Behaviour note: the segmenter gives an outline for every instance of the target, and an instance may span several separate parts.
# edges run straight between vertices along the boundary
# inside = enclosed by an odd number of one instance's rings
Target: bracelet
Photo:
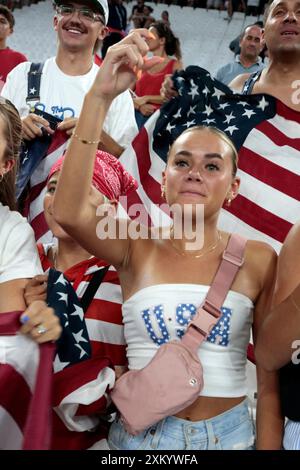
[[[298,312],[300,312],[300,306],[298,305],[297,304],[293,297],[293,293],[291,294],[290,295],[290,299],[292,303]]]
[[[101,140],[100,139],[98,140],[92,141],[84,139],[80,137],[74,132],[73,132],[72,136],[74,137],[82,143],[84,144],[91,145],[99,144]]]

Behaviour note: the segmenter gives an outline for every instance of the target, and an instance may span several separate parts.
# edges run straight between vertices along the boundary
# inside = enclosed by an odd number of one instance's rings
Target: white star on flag
[[[212,97],[216,96],[218,99],[219,101],[220,99],[220,97],[226,94],[220,90],[216,88],[214,88],[214,92],[212,96]]]
[[[64,276],[63,275],[62,273],[60,276],[55,283],[55,284],[59,284],[59,283],[64,285],[64,286],[68,284],[68,282]]]
[[[208,89],[206,85],[202,92],[206,97],[207,95],[210,91],[209,88]]]
[[[67,313],[64,313],[64,317],[66,317],[65,324],[64,322],[64,327],[65,327],[69,326],[68,315]]]
[[[213,110],[210,105],[205,105],[205,111],[203,111],[203,114],[206,114],[209,118],[209,115],[213,113]]]
[[[250,120],[251,116],[256,114],[253,110],[249,109],[245,109],[244,114],[243,112],[242,116],[247,116]]]
[[[232,135],[234,131],[239,130],[237,129],[239,128],[234,125],[230,126],[229,126],[225,129],[225,133],[226,131],[230,132],[231,136]]]
[[[248,106],[248,103],[244,101],[240,101],[236,104],[239,104],[243,106],[244,108],[247,104]]]
[[[172,128],[173,129],[177,126],[173,125],[172,126],[169,122],[166,127],[166,130],[171,133],[172,132]]]
[[[72,333],[72,334],[74,337],[77,343],[82,342],[89,342],[82,336],[83,330],[83,329],[81,330],[80,331],[76,333]]]
[[[190,106],[190,108],[188,112],[187,111],[187,116],[189,116],[191,114],[196,114],[195,107],[196,109],[196,105],[194,106]]]
[[[193,81],[192,79],[191,81],[191,89],[189,93],[188,91],[188,95],[191,95],[192,97],[193,100],[194,98],[194,97],[198,95],[198,87]]]
[[[182,125],[184,126],[188,127],[187,128],[196,124],[195,121],[196,120],[191,120],[193,121],[188,121],[184,124]]]
[[[58,293],[60,292],[56,293],[61,296],[61,297],[57,300],[66,302],[67,305],[68,301],[68,294],[64,293]]]
[[[174,116],[172,117],[176,119],[181,117],[181,109],[180,107],[175,115],[172,115]]]
[[[224,109],[229,106],[229,103],[224,103],[219,105],[219,109],[225,110]]]
[[[215,123],[215,119],[210,119],[208,118],[202,121],[208,125],[211,123]]]
[[[55,359],[53,362],[53,367],[55,372],[59,372],[60,371],[70,364],[70,362],[64,362],[60,361],[58,354],[56,354]]]
[[[268,101],[266,101],[264,95],[261,100],[260,100],[258,105],[256,106],[259,108],[263,110],[263,112],[268,105],[269,105]]]
[[[233,116],[233,112],[232,111],[229,115],[225,115],[226,119],[222,122],[229,124],[231,123],[229,122],[233,119],[236,119],[234,115]]]
[[[79,348],[80,352],[80,359],[85,355],[87,354],[85,350],[78,344],[75,344],[75,347]]]
[[[75,303],[74,306],[75,310],[69,315],[74,316],[79,316],[82,322],[84,317],[83,309],[77,305]]]

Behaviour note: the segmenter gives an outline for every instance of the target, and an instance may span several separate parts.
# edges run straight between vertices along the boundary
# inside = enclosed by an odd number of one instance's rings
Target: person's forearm
[[[257,404],[256,417],[257,426],[256,432],[257,436],[256,445],[256,450],[280,450],[282,446],[282,441],[284,422],[281,412],[279,398],[278,394],[272,392],[259,395]]]
[[[162,104],[163,102],[163,97],[160,95],[147,95],[147,101],[148,103],[157,104]]]
[[[123,152],[124,148],[117,143],[113,138],[104,131],[102,130],[100,143],[99,143],[98,147],[99,149],[107,152],[113,155],[118,159]]]
[[[300,341],[300,284],[287,299],[274,308],[263,324],[258,336],[255,351],[257,361],[267,370],[275,370],[280,368],[292,359],[293,352],[295,352],[295,341]]]
[[[74,224],[82,215],[88,206],[89,195],[93,172],[95,155],[99,142],[105,117],[111,103],[109,100],[105,100],[94,94],[92,90],[85,97],[80,116],[66,153],[65,159],[56,191],[54,203],[54,216],[58,223],[65,225]]]

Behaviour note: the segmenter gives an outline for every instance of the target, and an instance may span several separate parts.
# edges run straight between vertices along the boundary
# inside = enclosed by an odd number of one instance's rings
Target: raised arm
[[[117,267],[123,264],[130,247],[130,241],[127,237],[119,238],[119,225],[127,225],[126,221],[122,220],[115,223],[112,216],[103,215],[97,216],[95,206],[89,197],[96,151],[106,114],[114,98],[125,90],[134,85],[137,71],[142,69],[144,65],[144,57],[148,50],[148,46],[143,38],[149,34],[147,30],[139,30],[132,33],[109,49],[92,86],[85,98],[80,116],[66,153],[65,160],[56,191],[53,208],[55,219],[66,231],[91,253],[98,257],[106,260]],[[97,229],[99,235],[99,224],[105,220],[109,223],[116,225],[116,233],[102,241],[97,235]]]
[[[274,298],[273,302],[274,306],[270,314],[266,319],[259,333],[256,349],[256,356],[259,363],[269,370],[275,370],[280,368],[290,361],[294,352],[293,343],[300,339],[300,253],[299,249],[300,237],[300,222],[291,229],[284,243],[279,257],[277,278]]]
[[[256,364],[257,382],[257,400],[256,423],[256,431],[257,435],[256,446],[257,450],[280,450],[282,444],[283,426],[283,419],[281,415],[281,411],[279,398],[278,381],[277,373],[268,371],[260,364]],[[260,245],[259,249],[255,249],[256,253],[253,257],[257,264],[257,272],[264,274],[258,280],[262,286],[261,293],[256,303],[255,307],[253,327],[253,337],[254,345],[256,344],[257,338],[265,317],[270,307],[270,302],[273,294],[277,257],[273,249],[266,245]]]

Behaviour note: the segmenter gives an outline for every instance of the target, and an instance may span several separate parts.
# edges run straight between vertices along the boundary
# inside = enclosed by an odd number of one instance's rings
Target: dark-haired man
[[[265,68],[261,58],[259,55],[262,48],[262,29],[257,25],[248,25],[244,30],[240,37],[239,45],[240,47],[240,54],[236,56],[235,60],[225,65],[218,70],[216,76],[217,79],[225,84],[228,84],[237,76],[244,73],[252,73]]]
[[[300,0],[273,0],[268,6],[265,12],[265,23],[263,35],[263,43],[266,43],[268,50],[269,64],[261,73],[256,75],[250,82],[246,90],[245,85],[246,80],[250,78],[250,74],[242,74],[236,78],[228,85],[236,91],[241,91],[249,93],[267,93],[277,98],[294,110],[300,111],[300,94],[297,90],[299,87],[300,65]]]
[[[7,45],[7,39],[13,32],[15,22],[14,17],[11,11],[4,5],[0,5],[0,91],[6,80],[8,73],[15,67],[19,64],[27,60],[27,58],[21,53],[9,48]]]

